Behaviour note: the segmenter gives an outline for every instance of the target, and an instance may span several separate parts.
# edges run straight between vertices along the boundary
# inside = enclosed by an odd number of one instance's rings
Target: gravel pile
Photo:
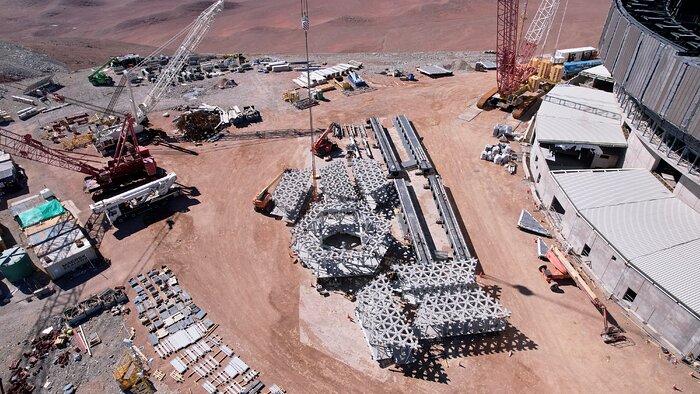
[[[17,81],[22,79],[39,77],[50,73],[54,73],[67,70],[65,66],[51,59],[46,55],[38,53],[27,48],[6,42],[0,41],[0,82]]]

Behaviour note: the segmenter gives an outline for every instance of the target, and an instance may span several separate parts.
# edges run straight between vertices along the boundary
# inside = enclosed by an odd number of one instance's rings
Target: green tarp
[[[19,214],[19,222],[22,228],[25,228],[44,221],[62,214],[65,210],[58,200],[51,200],[51,201]]]

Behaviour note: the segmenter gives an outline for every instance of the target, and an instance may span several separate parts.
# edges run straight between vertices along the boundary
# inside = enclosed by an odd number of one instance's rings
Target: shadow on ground
[[[416,354],[416,361],[411,364],[399,367],[398,371],[402,373],[407,377],[446,384],[450,381],[445,365],[449,366],[451,360],[461,358],[513,352],[519,352],[538,349],[538,345],[509,322],[503,332],[466,336],[455,337],[438,341],[424,342],[422,347]]]

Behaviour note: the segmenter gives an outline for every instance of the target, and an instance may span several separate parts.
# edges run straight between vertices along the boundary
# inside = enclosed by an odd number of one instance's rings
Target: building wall
[[[628,141],[628,146],[623,167],[626,168],[643,168],[653,172],[662,160],[667,160],[667,158],[656,150],[650,147],[648,141],[643,140],[638,131],[634,130],[630,134]],[[673,191],[676,196],[683,202],[698,212],[700,212],[700,185],[695,180],[691,179],[685,171],[681,171],[681,177]]]
[[[651,111],[683,132],[691,135],[696,139],[700,139],[700,65],[691,58],[678,55],[679,49],[642,25],[629,15],[621,4],[621,0],[613,0],[611,8],[600,41],[600,52],[606,66],[620,87]]]
[[[674,299],[664,293],[631,267],[621,255],[581,217],[549,172],[545,170],[535,188],[546,210],[551,208],[554,197],[566,211],[561,217],[558,230],[570,245],[574,253],[581,255],[585,246],[591,248],[587,256],[581,256],[585,268],[602,288],[609,294],[638,321],[645,325],[669,346],[684,355],[691,352],[697,356],[700,352],[700,320],[676,303]],[[634,291],[638,294],[632,303],[622,300],[628,288]],[[533,149],[531,159],[536,154],[539,149]]]

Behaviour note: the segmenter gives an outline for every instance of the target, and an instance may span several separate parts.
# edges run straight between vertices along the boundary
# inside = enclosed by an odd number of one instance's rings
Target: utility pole
[[[311,106],[312,95],[311,90],[310,67],[309,55],[308,36],[310,25],[308,13],[308,0],[301,0],[301,14],[302,28],[304,32],[305,42],[305,47],[307,70],[307,89],[309,105],[308,109],[309,113],[310,146],[312,162],[312,182],[313,192],[312,203],[317,202],[318,194],[316,178],[316,169],[315,156],[312,149],[315,142],[315,135],[313,125],[312,104]]]

